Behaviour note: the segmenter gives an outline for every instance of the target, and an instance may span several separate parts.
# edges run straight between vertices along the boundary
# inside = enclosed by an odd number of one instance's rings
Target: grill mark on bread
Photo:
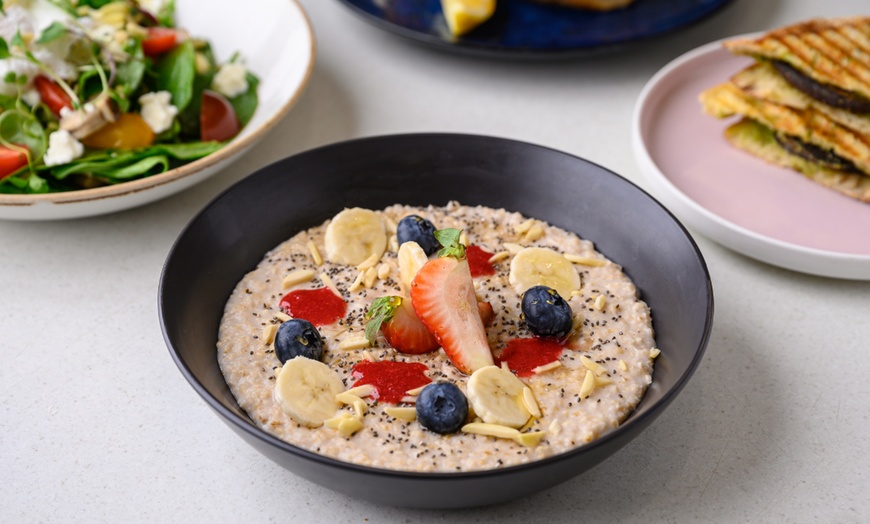
[[[747,38],[728,41],[724,43],[725,48],[735,53],[752,56],[757,58],[778,59],[789,63],[820,83],[832,85],[870,98],[870,22],[870,17],[853,17],[827,20],[817,19],[773,30],[758,38]],[[854,42],[854,47],[850,48],[848,42]]]

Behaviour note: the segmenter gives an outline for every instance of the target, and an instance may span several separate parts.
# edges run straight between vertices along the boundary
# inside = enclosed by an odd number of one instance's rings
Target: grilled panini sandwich
[[[706,112],[721,119],[739,114],[743,119],[728,128],[724,134],[732,144],[772,163],[793,169],[826,186],[859,200],[870,202],[870,16],[825,20],[814,20],[774,30],[758,38],[727,41],[723,46],[732,52],[756,58],[754,64],[736,74],[727,82],[708,89],[699,96]]]

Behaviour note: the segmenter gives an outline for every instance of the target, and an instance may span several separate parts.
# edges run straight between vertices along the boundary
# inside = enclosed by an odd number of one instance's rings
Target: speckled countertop
[[[551,63],[522,63],[466,58],[423,49],[367,25],[334,0],[301,0],[316,30],[319,57],[308,89],[290,115],[238,162],[196,187],[148,206],[108,216],[60,222],[0,222],[0,395],[0,522],[492,522],[870,522],[870,438],[870,354],[870,284],[809,276],[773,267],[735,253],[695,232],[713,279],[716,296],[716,322],[704,361],[682,394],[641,436],[592,471],[543,493],[501,506],[448,512],[386,508],[346,497],[287,473],[241,441],[203,403],[178,372],[165,347],[157,320],[157,283],[164,258],[180,230],[196,212],[232,182],[281,157],[316,146],[359,136],[420,131],[452,131],[502,136],[551,146],[592,160],[646,187],[632,154],[629,127],[635,101],[647,79],[674,57],[709,41],[818,16],[861,14],[865,0],[738,0],[700,25],[617,52]]]

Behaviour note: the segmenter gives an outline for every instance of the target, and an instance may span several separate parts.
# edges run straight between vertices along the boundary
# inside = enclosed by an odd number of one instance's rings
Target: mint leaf
[[[394,315],[397,308],[401,306],[403,298],[396,296],[385,296],[374,299],[370,308],[366,315],[368,320],[365,326],[365,335],[369,342],[373,344],[383,323],[389,321]]]
[[[438,253],[438,257],[450,257],[460,259],[465,258],[465,246],[459,242],[461,230],[453,228],[447,228],[434,231],[434,236],[443,247]]]

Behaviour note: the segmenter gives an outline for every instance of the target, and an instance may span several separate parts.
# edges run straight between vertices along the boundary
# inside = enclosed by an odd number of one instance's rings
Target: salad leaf
[[[184,136],[200,138],[200,118],[202,98],[202,92],[210,86],[216,71],[217,67],[210,45],[207,43],[197,51],[206,59],[209,65],[208,69],[203,73],[197,72],[194,82],[192,98],[190,105],[183,111],[179,111],[178,120],[181,125],[181,131]]]
[[[88,6],[97,9],[115,0],[79,0],[78,5],[81,6]]]
[[[104,151],[88,155],[72,162],[61,166],[48,167],[40,166],[39,171],[50,171],[51,175],[60,180],[74,174],[86,174],[99,176],[111,179],[128,179],[133,177],[152,173],[153,169],[158,166],[163,167],[158,173],[169,169],[169,158],[181,161],[188,161],[207,156],[219,150],[224,144],[217,142],[190,142],[173,144],[157,144],[141,149],[129,151]]]
[[[52,189],[47,180],[34,173],[25,167],[17,172],[1,180],[0,181],[0,194],[30,194],[47,193]]]
[[[26,147],[30,153],[31,162],[41,158],[46,149],[46,134],[44,129],[37,118],[32,115],[16,109],[10,109],[0,114],[0,142],[7,144],[15,144]]]
[[[259,82],[258,78],[249,72],[245,75],[248,85],[247,91],[228,100],[235,111],[241,127],[244,127],[251,119],[258,105],[258,98],[257,89]]]
[[[17,104],[17,97],[15,96],[0,94],[0,106],[3,110],[14,109]]]
[[[112,180],[123,181],[138,176],[149,174],[157,165],[161,168],[158,173],[167,170],[169,166],[168,158],[164,155],[154,155],[150,156],[139,153],[123,154],[114,158],[93,159],[93,157],[87,157],[71,163],[51,169],[51,173],[55,178],[62,179],[74,174],[84,174],[97,176]]]
[[[161,26],[174,27],[175,0],[169,0],[161,9],[159,13],[151,13],[155,16]]]
[[[119,91],[128,97],[138,90],[142,82],[146,69],[146,64],[142,48],[141,43],[134,39],[130,39],[132,46],[127,48],[130,58],[125,62],[120,63],[117,67],[116,72],[116,84]]]
[[[44,30],[36,41],[39,44],[45,44],[61,37],[67,33],[67,29],[65,25],[58,21],[54,21]]]
[[[224,143],[213,141],[208,141],[204,142],[194,142],[170,144],[157,144],[151,147],[152,150],[157,150],[178,160],[193,160],[207,156],[217,151],[223,147]]]
[[[195,52],[192,40],[186,40],[171,51],[157,64],[157,82],[158,90],[167,90],[172,96],[172,103],[181,111],[188,107],[193,97],[194,80],[196,75],[195,58]]]

